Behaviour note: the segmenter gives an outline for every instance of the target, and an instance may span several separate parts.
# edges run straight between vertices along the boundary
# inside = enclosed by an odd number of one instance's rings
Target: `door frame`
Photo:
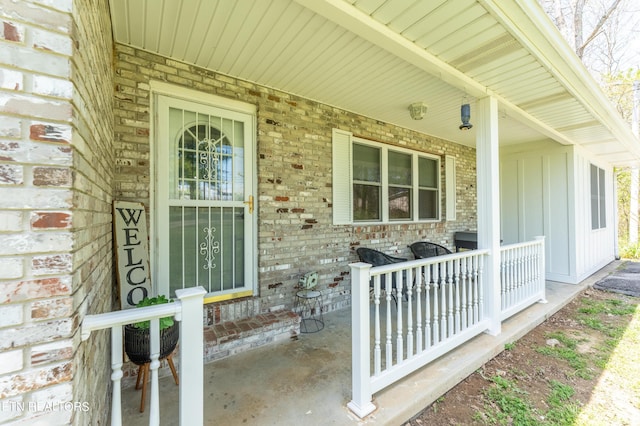
[[[159,81],[151,80],[150,85],[149,97],[150,105],[150,134],[149,138],[150,150],[150,219],[149,223],[150,231],[150,261],[152,289],[155,294],[167,294],[169,289],[159,288],[158,271],[159,265],[159,240],[160,234],[157,230],[157,225],[156,213],[158,206],[156,175],[157,171],[158,154],[157,139],[158,135],[156,125],[158,115],[157,98],[161,95],[177,99],[250,115],[251,120],[249,124],[251,141],[245,143],[245,149],[252,151],[254,160],[251,165],[251,172],[252,194],[245,194],[246,196],[253,195],[254,209],[248,220],[252,221],[251,227],[253,231],[251,236],[245,238],[245,244],[250,247],[252,268],[248,268],[249,275],[244,278],[250,283],[251,290],[224,294],[205,297],[204,302],[209,303],[242,297],[258,295],[258,257],[257,244],[258,226],[257,167],[256,157],[257,153],[256,145],[257,141],[256,120],[257,109],[255,105],[193,90]]]

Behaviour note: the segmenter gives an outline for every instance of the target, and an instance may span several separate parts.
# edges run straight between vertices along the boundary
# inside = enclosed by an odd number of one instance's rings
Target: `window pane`
[[[353,184],[353,216],[355,221],[359,221],[380,220],[380,186]]]
[[[437,174],[437,161],[432,159],[422,158],[422,156],[419,160],[419,186],[422,187],[437,188],[437,181],[438,183]]]
[[[244,150],[243,146],[244,142],[244,123],[239,121],[234,121],[234,128],[232,137],[233,151],[233,199],[236,201],[244,200],[245,195],[244,192]]]
[[[419,219],[437,219],[438,214],[437,195],[437,191],[427,190],[419,190]]]
[[[357,144],[353,144],[353,181],[380,182],[380,149]]]
[[[388,160],[389,168],[388,172],[389,176],[388,178],[389,184],[402,185],[411,185],[411,155],[389,151],[388,156]]]
[[[411,192],[409,188],[393,187],[389,187],[389,219],[411,219]]]

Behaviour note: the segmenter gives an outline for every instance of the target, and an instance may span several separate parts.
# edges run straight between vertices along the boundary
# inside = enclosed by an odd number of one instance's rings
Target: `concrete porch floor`
[[[481,335],[405,378],[374,395],[375,411],[364,419],[360,419],[348,410],[346,405],[351,399],[351,311],[347,309],[325,314],[325,328],[317,333],[300,335],[298,339],[270,345],[207,364],[204,370],[204,425],[356,425],[361,424],[400,425],[415,415],[503,350],[505,345],[522,337],[569,302],[581,291],[613,271],[621,262],[611,263],[578,285],[565,284],[548,281],[546,285],[548,303],[534,305],[504,322],[500,336]],[[160,413],[162,425],[178,425],[178,388],[170,376],[160,380]],[[148,425],[149,402],[147,397],[145,413],[138,413],[141,392],[130,388],[123,390],[123,425]]]

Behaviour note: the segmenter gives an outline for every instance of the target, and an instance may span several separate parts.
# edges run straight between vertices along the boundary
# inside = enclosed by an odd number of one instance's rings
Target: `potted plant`
[[[125,351],[131,361],[137,365],[142,365],[150,362],[150,321],[148,320],[132,324],[125,325]],[[160,352],[159,359],[163,359],[170,355],[176,347],[179,336],[179,327],[172,317],[165,317],[159,319],[160,337]],[[171,302],[163,294],[155,297],[146,297],[137,304],[136,307],[143,307],[167,303]]]

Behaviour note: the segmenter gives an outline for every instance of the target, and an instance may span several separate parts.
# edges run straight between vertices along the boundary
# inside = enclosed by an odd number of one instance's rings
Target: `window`
[[[382,223],[436,220],[440,219],[440,159],[436,156],[353,137],[350,133],[334,129],[333,154],[334,223],[338,224],[382,222]]]
[[[602,169],[592,164],[590,167],[591,207],[592,230],[606,228],[606,213],[605,190],[605,171]]]

